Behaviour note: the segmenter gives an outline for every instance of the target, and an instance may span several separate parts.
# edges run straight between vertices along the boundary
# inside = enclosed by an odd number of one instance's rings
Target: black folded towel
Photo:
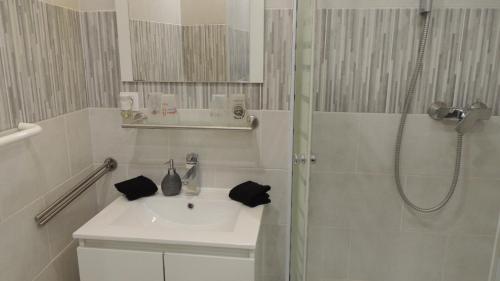
[[[158,187],[153,181],[148,178],[143,176],[140,176],[135,178],[115,184],[116,189],[120,192],[124,194],[129,201],[132,201],[140,198],[149,196],[153,195],[158,191]]]
[[[266,184],[265,186],[251,181],[246,182],[241,184],[235,187],[230,191],[229,196],[232,200],[240,202],[247,206],[252,207],[252,208],[261,205],[271,203],[268,192],[272,188]]]

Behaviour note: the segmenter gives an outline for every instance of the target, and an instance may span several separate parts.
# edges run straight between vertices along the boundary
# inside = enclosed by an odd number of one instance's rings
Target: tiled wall
[[[145,21],[143,20],[132,20],[130,23],[130,30],[132,55],[133,75],[135,79],[147,81],[181,81],[184,79],[183,44],[182,38],[183,34],[181,25]]]
[[[293,21],[293,11],[290,5],[281,4],[279,9],[267,9],[265,13],[265,41],[264,84],[212,83],[155,83],[141,82],[121,83],[121,91],[140,91],[145,99],[148,93],[152,91],[166,92],[176,94],[180,102],[179,108],[209,108],[210,95],[224,93],[245,93],[247,97],[247,106],[252,109],[277,110],[289,110],[289,97],[291,81],[291,66]],[[115,107],[119,92],[115,89],[120,86],[119,67],[117,38],[114,12],[92,12],[82,14],[82,23],[86,23],[82,28],[85,56],[91,68],[87,67],[87,83],[90,100],[89,105],[97,107]]]
[[[288,133],[290,129],[290,113],[286,111],[255,111],[260,124],[257,130],[250,132],[201,131],[193,130],[150,130],[122,129],[119,110],[111,109],[91,108],[90,114],[94,164],[99,164],[107,157],[114,157],[119,163],[119,169],[98,183],[98,197],[99,207],[102,208],[116,198],[117,194],[113,186],[114,183],[142,174],[160,183],[166,172],[165,162],[170,158],[174,159],[179,173],[184,173],[185,155],[190,152],[199,153],[201,183],[203,187],[231,188],[244,181],[251,180],[272,186],[271,197],[273,202],[265,209],[257,257],[257,281],[286,281],[286,263],[288,224],[290,174],[288,168],[288,156],[289,146]]]
[[[394,113],[399,112],[403,103],[402,98],[406,91],[414,68],[418,44],[422,28],[422,19],[417,9],[403,8],[365,9],[319,9],[316,14],[315,93],[317,97],[315,106],[317,111],[336,112],[355,112]],[[460,106],[470,105],[478,99],[494,109],[496,115],[500,114],[500,24],[500,8],[437,8],[432,13],[431,31],[424,64],[424,69],[412,108],[413,113],[425,113],[429,105],[436,100],[444,101],[451,105]]]
[[[20,121],[37,121],[54,117],[41,123],[44,128],[44,133],[30,140],[0,149],[0,238],[0,279],[7,281],[31,280],[63,281],[78,280],[75,246],[70,234],[116,197],[112,185],[118,181],[142,173],[158,181],[164,173],[163,160],[173,157],[181,164],[187,151],[199,152],[203,163],[203,182],[209,186],[229,188],[245,180],[253,180],[272,185],[273,203],[266,210],[260,245],[257,276],[261,280],[286,280],[286,271],[288,194],[289,190],[288,151],[290,71],[291,67],[292,10],[290,1],[276,1],[266,13],[266,49],[265,84],[189,83],[120,83],[115,11],[94,11],[91,5],[84,5],[86,12],[77,12],[77,1],[0,0],[0,58],[2,63],[0,85],[0,130],[12,128]],[[102,107],[115,107],[120,90],[139,91],[145,99],[147,92],[158,91],[178,94],[181,108],[208,108],[211,94],[222,93],[244,93],[250,109],[270,109],[282,111],[255,111],[262,121],[259,129],[252,133],[180,132],[124,130],[120,128],[119,113],[116,109],[98,109]],[[33,216],[109,156],[119,159],[119,169],[99,182],[96,189],[92,189],[43,228],[36,227]],[[97,107],[80,111],[87,107]]]
[[[0,2],[0,12],[2,20],[0,26],[0,58],[2,65],[0,76],[0,131],[14,127],[21,121],[34,122],[88,107],[116,107],[119,92],[131,90],[146,93],[151,89],[162,89],[180,96],[180,107],[189,108],[209,108],[210,95],[222,93],[247,93],[247,104],[250,109],[288,110],[291,78],[292,24],[292,2],[268,1],[270,9],[266,9],[265,67],[264,84],[192,83],[121,83],[120,78],[116,21],[116,13],[112,11],[92,11],[91,7],[85,6],[86,12],[78,12],[74,10],[52,5],[36,0],[6,0]],[[64,6],[74,8],[71,1],[65,1]]]
[[[257,266],[257,280],[268,281],[286,280],[286,264],[290,177],[288,167],[288,133],[290,129],[290,113],[286,111],[254,111],[260,120],[259,128],[252,132],[185,131],[120,129],[121,117],[118,109],[92,108],[63,115],[40,123],[44,130],[42,134],[26,141],[0,148],[0,238],[0,269],[2,281],[34,280],[39,281],[78,281],[78,274],[76,256],[76,245],[71,236],[74,231],[118,196],[112,184],[143,174],[159,183],[166,172],[165,161],[174,158],[181,173],[186,152],[200,153],[202,185],[206,187],[230,188],[244,181],[252,180],[272,186],[271,197],[273,201],[265,210],[258,251]],[[35,215],[104,161],[108,157],[114,157],[119,163],[118,169],[101,180],[78,200],[74,202],[44,227],[38,227],[33,219]]]
[[[87,107],[87,98],[85,94],[85,81],[81,37],[79,25],[79,13],[72,10],[51,5],[35,0],[6,0],[0,2],[0,130],[14,127],[19,121],[33,122],[42,120]]]
[[[212,81],[216,82],[227,81],[243,81],[248,80],[249,72],[249,32],[234,29],[227,25],[222,24],[214,25],[204,25],[186,26],[140,20],[131,20],[130,25],[133,72],[134,79],[141,81]]]
[[[406,207],[399,196],[394,181],[394,148],[399,120],[400,107],[415,60],[422,22],[417,10],[418,1],[392,0],[355,1],[337,0],[317,0],[314,78],[315,112],[313,116],[312,152],[318,157],[317,164],[313,165],[309,194],[307,274],[307,281],[343,280],[390,281],[449,281],[488,280],[500,208],[500,178],[497,171],[500,166],[500,117],[478,124],[472,133],[465,135],[462,174],[454,197],[444,210],[433,214],[417,214]],[[410,115],[404,141],[402,157],[403,184],[408,195],[418,205],[433,206],[443,198],[451,182],[455,158],[456,136],[453,125],[434,121],[424,114],[428,105],[437,99],[459,106],[469,105],[478,98],[494,109],[496,116],[500,113],[500,1],[454,1],[438,0],[432,15],[432,29],[425,59],[425,66],[414,101]]]
[[[422,280],[451,281],[487,280],[489,272],[500,209],[500,179],[498,175],[500,164],[500,117],[479,124],[470,134],[465,135],[462,174],[456,193],[449,204],[443,211],[426,215],[414,212],[404,206],[397,192],[393,177],[394,144],[400,116],[391,114],[343,113],[327,113],[315,112],[314,117],[313,151],[319,160],[313,167],[309,206],[309,224],[308,281],[323,280],[412,281]],[[403,182],[408,196],[416,203],[423,206],[433,205],[442,199],[451,182],[455,155],[456,133],[452,125],[434,121],[426,115],[410,115],[402,154]]]
[[[0,149],[0,277],[1,281],[69,281],[78,280],[78,272],[76,258],[76,246],[71,233],[96,214],[98,210],[96,190],[91,188],[52,220],[45,227],[38,227],[34,219],[35,215],[87,175],[92,168],[92,150],[88,110],[78,111],[40,122],[43,132],[39,135],[27,140],[5,146]]]

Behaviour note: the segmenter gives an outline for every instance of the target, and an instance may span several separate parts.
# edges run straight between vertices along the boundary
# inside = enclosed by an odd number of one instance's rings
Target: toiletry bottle
[[[169,164],[169,168],[167,174],[162,181],[161,185],[162,191],[165,196],[175,196],[179,194],[180,194],[182,186],[182,182],[180,177],[176,171],[174,167],[174,160],[171,159],[167,164]]]

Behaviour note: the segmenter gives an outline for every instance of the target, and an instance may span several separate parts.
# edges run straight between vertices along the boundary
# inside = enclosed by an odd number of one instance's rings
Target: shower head
[[[433,0],[420,0],[420,13],[423,14],[429,13],[433,10],[432,9]]]

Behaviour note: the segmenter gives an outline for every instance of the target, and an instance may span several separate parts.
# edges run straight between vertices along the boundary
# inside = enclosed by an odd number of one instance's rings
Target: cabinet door
[[[219,257],[213,256],[196,255],[186,254],[177,254],[165,253],[165,281],[196,281],[205,280],[228,281],[254,281],[254,259],[248,258]]]
[[[163,270],[163,260],[162,253],[137,251],[117,250],[78,247],[78,259],[81,281],[164,281]]]

